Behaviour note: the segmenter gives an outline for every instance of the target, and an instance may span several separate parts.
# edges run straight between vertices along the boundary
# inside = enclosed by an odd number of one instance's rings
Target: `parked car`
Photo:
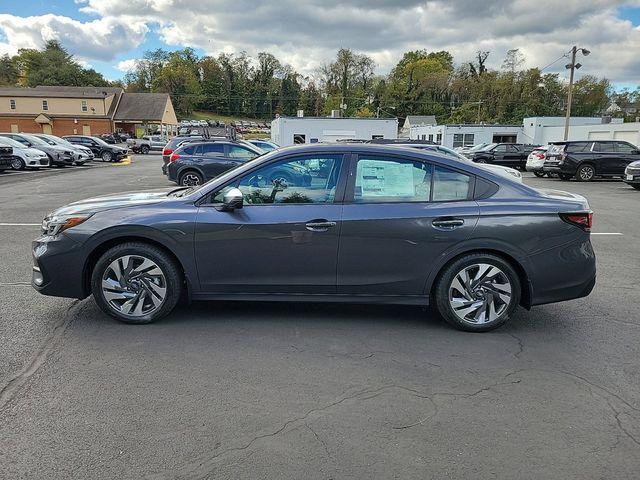
[[[162,150],[167,143],[168,138],[160,135],[150,135],[148,136],[144,136],[139,139],[131,139],[127,140],[127,145],[133,152],[137,153],[146,154],[150,151],[158,151]]]
[[[183,143],[190,141],[202,140],[205,138],[200,135],[179,135],[172,138],[167,142],[163,148],[162,153],[163,164],[162,167],[162,173],[166,175],[167,173],[167,168],[171,154]]]
[[[109,133],[99,134],[98,138],[102,139],[104,141],[109,144],[114,144],[119,143],[119,138],[114,135],[115,134]]]
[[[13,151],[13,147],[4,144],[0,144],[0,172],[3,172],[8,169],[12,168]]]
[[[62,137],[66,140],[75,145],[81,145],[90,149],[94,154],[95,158],[99,158],[104,162],[119,162],[125,158],[128,153],[128,149],[113,145],[108,144],[100,138],[96,137],[80,135],[71,135]]]
[[[47,134],[33,134],[46,142],[50,145],[58,145],[72,150],[74,157],[74,165],[82,165],[94,159],[94,154],[90,149],[81,145],[75,145],[60,137]]]
[[[434,304],[441,316],[459,329],[484,332],[504,324],[520,304],[525,307],[587,296],[595,286],[595,257],[590,240],[592,214],[585,198],[571,193],[539,190],[512,181],[478,166],[422,151],[363,144],[313,144],[274,151],[225,173],[200,187],[94,197],[57,209],[43,219],[42,235],[33,242],[33,287],[43,294],[83,299],[92,293],[100,309],[126,323],[149,323],[170,313],[182,296],[196,300],[230,299],[239,300],[321,301],[391,303],[422,305]],[[320,162],[330,165],[327,175],[298,185],[270,178],[273,169],[304,169]],[[544,249],[540,248],[539,238],[545,238]]]
[[[526,161],[529,154],[536,146],[531,145],[504,143],[492,143],[472,153],[471,160],[477,163],[483,163],[503,165],[515,168],[525,169],[526,165]]]
[[[47,154],[41,150],[26,146],[19,142],[10,138],[0,136],[0,147],[12,147],[12,153],[10,159],[10,167],[16,170],[22,170],[26,168],[36,168],[49,166],[49,158]]]
[[[180,146],[171,154],[167,170],[168,179],[182,186],[198,186],[228,170],[244,163],[264,153],[263,151],[252,145],[226,140],[189,142]],[[293,177],[293,172],[289,172],[284,176],[288,179]]]
[[[49,165],[62,167],[65,166],[72,165],[74,161],[73,151],[71,148],[57,145],[51,145],[40,138],[32,134],[20,133],[0,133],[0,135],[17,141],[26,147],[34,148],[45,152],[49,158]]]
[[[558,174],[561,180],[568,180],[573,176],[579,181],[590,181],[597,177],[623,177],[626,167],[631,163],[640,159],[640,150],[635,146],[625,141],[611,140],[597,140],[595,141],[580,141],[554,142],[550,144],[545,163],[543,168],[545,172]]]
[[[526,163],[526,170],[533,173],[538,177],[551,176],[551,173],[545,173],[543,170],[544,163],[546,159],[546,153],[548,149],[548,146],[538,146],[528,155]]]
[[[247,142],[255,146],[256,146],[264,151],[271,151],[276,149],[280,147],[279,146],[271,141],[258,139],[251,139],[247,140]]]
[[[474,152],[478,151],[486,147],[489,143],[484,142],[479,144],[471,146],[465,146],[457,147],[453,150],[455,150],[461,154],[470,158]]]
[[[471,160],[454,150],[444,146],[433,144],[428,141],[415,140],[409,143],[396,143],[393,145],[403,147],[416,148],[435,153],[441,154],[465,163],[470,163]],[[486,164],[480,164],[481,168],[493,171],[496,173],[521,183],[523,182],[522,174],[516,169],[500,165]],[[373,141],[370,143],[379,143]]]
[[[623,179],[624,182],[636,189],[640,191],[640,160],[629,163],[628,165],[627,165]]]

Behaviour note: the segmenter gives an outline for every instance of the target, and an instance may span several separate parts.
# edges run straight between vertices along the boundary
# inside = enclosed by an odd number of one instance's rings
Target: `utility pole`
[[[582,65],[580,63],[576,63],[576,56],[579,49],[584,56],[589,56],[590,51],[584,48],[578,48],[577,46],[573,46],[571,50],[571,63],[566,65],[565,68],[570,70],[570,75],[568,91],[566,111],[565,114],[564,142],[568,140],[569,127],[570,121],[572,101],[572,90],[575,70],[581,68]]]

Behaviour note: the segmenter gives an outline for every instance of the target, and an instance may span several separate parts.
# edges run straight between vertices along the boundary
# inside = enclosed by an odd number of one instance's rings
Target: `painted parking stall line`
[[[0,223],[0,226],[41,226],[41,223]]]
[[[591,232],[591,235],[601,235],[618,236],[624,236],[624,234],[619,232]]]

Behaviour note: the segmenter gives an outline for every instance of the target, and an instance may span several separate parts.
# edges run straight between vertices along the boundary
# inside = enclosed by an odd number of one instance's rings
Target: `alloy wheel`
[[[164,273],[155,262],[141,255],[124,255],[112,261],[106,269],[102,277],[102,293],[108,305],[117,312],[132,317],[140,317],[152,314],[162,306],[167,295],[167,283]]]
[[[11,165],[14,170],[20,170],[24,168],[24,164],[22,160],[21,159],[17,157],[13,157],[11,161]]]
[[[192,173],[187,173],[182,177],[181,184],[183,186],[196,186],[200,185],[201,181],[200,177],[196,174]]]
[[[494,321],[506,311],[512,299],[512,287],[508,277],[499,267],[485,263],[480,263],[467,266],[454,277],[449,288],[449,304],[456,317],[466,323],[477,325],[485,324]]]
[[[578,174],[581,181],[588,181],[592,180],[595,174],[594,168],[592,166],[588,165],[584,165],[579,169]]]

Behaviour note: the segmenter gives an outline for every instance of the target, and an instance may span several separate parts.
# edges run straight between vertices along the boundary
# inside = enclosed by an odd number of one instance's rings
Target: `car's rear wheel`
[[[125,323],[140,324],[150,323],[159,319],[171,312],[179,300],[182,288],[182,275],[174,260],[163,249],[144,243],[125,243],[111,248],[100,257],[93,270],[91,281],[92,292],[97,303],[104,312]]]
[[[633,184],[631,185],[634,189],[639,190],[640,190],[640,184]]]
[[[140,153],[143,154],[148,154],[149,152],[149,147],[145,145],[140,148]]]
[[[545,175],[545,173],[537,171],[535,171],[533,172],[535,176],[539,178],[543,178]]]
[[[181,174],[179,181],[179,185],[184,186],[198,186],[204,183],[202,175],[195,171],[188,171]]]
[[[449,323],[458,329],[473,332],[482,332],[494,329],[505,323],[516,309],[520,301],[521,289],[518,275],[510,264],[499,256],[486,253],[467,254],[446,266],[437,281],[434,291],[435,304],[442,317]]]
[[[20,158],[18,157],[12,157],[11,162],[11,167],[15,170],[23,170],[26,166],[25,162]]]
[[[595,168],[590,164],[583,164],[577,169],[575,177],[579,181],[592,181],[595,176]]]
[[[111,152],[107,151],[104,151],[101,155],[102,161],[105,162],[110,162],[113,160],[113,156]]]

